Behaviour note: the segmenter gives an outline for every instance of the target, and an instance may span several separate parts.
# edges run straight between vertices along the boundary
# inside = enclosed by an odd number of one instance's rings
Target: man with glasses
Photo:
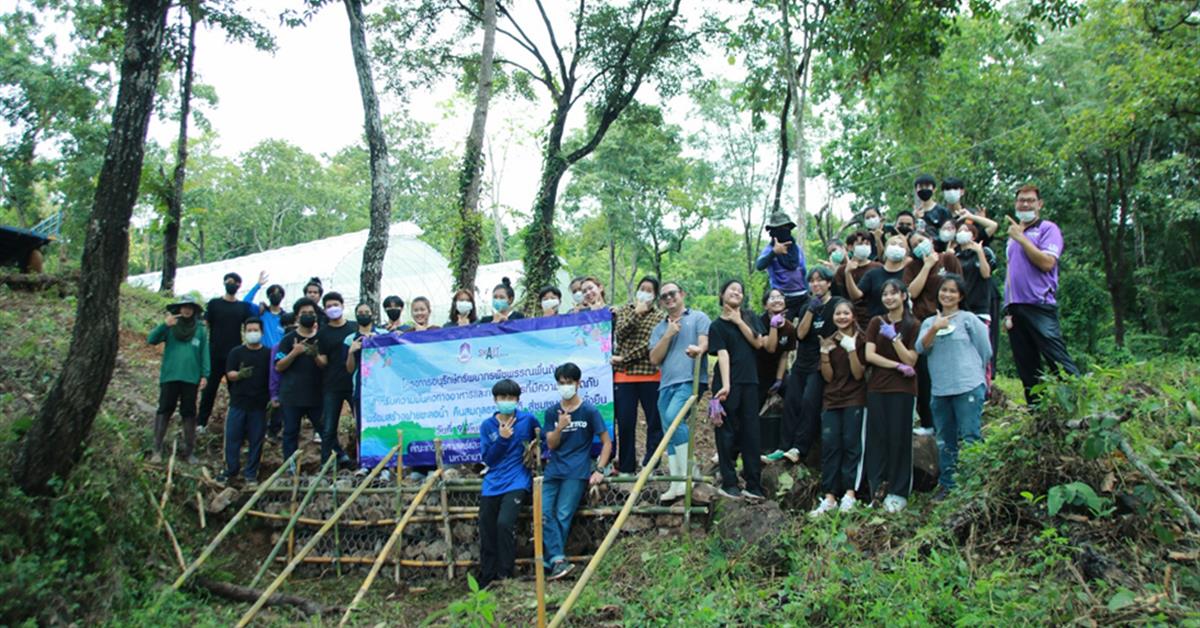
[[[1079,371],[1067,351],[1057,314],[1058,260],[1064,247],[1060,228],[1052,222],[1041,219],[1040,214],[1043,205],[1039,189],[1031,184],[1018,189],[1015,206],[1017,221],[1009,217],[1007,254],[1008,268],[1005,286],[1005,327],[1008,331],[1013,355],[1028,403],[1036,403],[1037,399],[1032,390],[1042,377],[1042,358],[1052,370],[1055,366],[1070,375],[1078,375]]]
[[[685,307],[685,293],[676,282],[666,282],[659,288],[659,300],[667,316],[653,328],[649,341],[649,361],[660,368],[661,375],[657,405],[664,434],[692,393],[694,358],[700,355],[699,394],[703,394],[707,381],[707,363],[708,335],[710,320],[703,312]],[[669,468],[672,476],[681,477],[687,473],[689,432],[684,420],[668,442]],[[686,482],[675,481],[659,499],[665,502],[685,496]]]

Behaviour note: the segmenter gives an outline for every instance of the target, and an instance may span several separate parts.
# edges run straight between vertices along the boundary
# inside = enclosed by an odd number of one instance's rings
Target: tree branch
[[[552,49],[557,60],[564,83],[568,81],[567,67],[551,23],[545,10],[541,0],[535,0],[535,3],[541,16],[551,43]]]

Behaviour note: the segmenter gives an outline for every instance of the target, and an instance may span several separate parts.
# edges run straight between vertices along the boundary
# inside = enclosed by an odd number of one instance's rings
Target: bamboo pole
[[[206,529],[206,521],[205,508],[200,490],[195,490],[195,496],[198,510],[199,522],[201,530]]]
[[[696,428],[694,420],[695,412],[693,411],[688,413],[687,423],[689,428],[688,455],[686,460],[685,473],[686,477],[685,481],[684,512],[682,525],[685,532],[689,527],[692,502],[693,482],[693,473],[695,454],[694,448]],[[693,368],[692,396],[697,400],[701,397],[699,392],[701,360],[697,358]]]
[[[208,558],[218,546],[252,507],[265,493],[265,487],[274,483],[287,467],[287,464],[297,457],[300,450],[298,450],[268,478],[264,485],[259,488],[226,525],[203,550],[200,555],[178,578],[169,590],[164,590],[163,597],[160,597],[160,602],[169,592],[178,590],[199,568]]]
[[[265,574],[284,544],[294,537],[295,526],[301,514],[311,501],[315,494],[314,490],[328,471],[331,465],[336,463],[336,455],[331,452],[330,457],[322,467],[316,477],[311,480],[311,485],[297,507],[293,502],[292,513],[283,532],[267,557],[263,562],[255,576],[249,585],[250,588],[256,588],[260,580]],[[252,516],[255,511],[251,511]]]
[[[440,490],[440,501],[441,513],[444,522],[443,527],[444,540],[447,546],[447,581],[454,581],[454,551],[453,538],[449,516],[448,492],[443,484]],[[444,468],[442,442],[441,438],[435,438],[434,443],[436,464],[439,474]]]
[[[425,497],[434,483],[442,476],[443,470],[439,465],[439,468],[425,480],[418,494],[390,535],[373,564],[370,571],[351,602],[345,611],[339,623],[339,627],[347,625],[353,611],[361,601],[374,581],[395,544],[401,537],[404,529],[415,513],[416,507]],[[452,570],[452,564],[447,567]]]
[[[335,575],[340,579],[341,575],[341,564],[339,560],[341,556],[340,547],[340,527],[339,522],[340,518],[333,518],[334,558]],[[338,483],[336,469],[331,484],[332,491],[331,495],[332,503],[339,503],[337,487]],[[335,452],[331,451],[331,455],[335,455]]]
[[[176,458],[178,438],[172,440],[172,452],[169,459],[163,492],[159,504],[159,513],[164,512],[171,491],[173,487],[173,475]],[[157,531],[162,524],[163,520],[161,514],[156,521],[155,530]]]
[[[546,623],[544,563],[542,507],[542,476],[537,476],[533,482],[533,521],[534,545],[534,563],[536,584],[535,588],[537,604],[537,628],[545,628]]]
[[[300,482],[302,463],[298,460],[296,464],[297,466],[296,472],[293,476],[293,485],[291,491],[291,498],[290,511],[292,515],[298,514],[302,509],[298,507],[297,500]],[[294,553],[295,539],[294,525],[292,531],[285,535],[287,539],[288,555],[289,560],[293,557]]]
[[[656,515],[685,514],[685,508],[681,506],[635,506],[630,514],[645,515]],[[605,506],[594,508],[581,508],[576,511],[575,517],[605,517],[619,515],[621,508]],[[373,520],[342,520],[338,524],[347,527],[373,527],[394,526],[398,520],[394,518]],[[479,507],[456,507],[449,514],[450,520],[470,520],[478,518]],[[247,515],[258,518],[279,521],[290,521],[289,515],[252,510]],[[301,525],[322,526],[329,520],[299,517],[296,522]],[[440,522],[444,518],[439,514],[414,517],[413,522]],[[417,511],[440,513],[437,506],[420,506]],[[700,506],[692,506],[690,513],[701,514],[707,512],[707,508]],[[518,516],[523,519],[532,516],[523,514]]]
[[[690,412],[698,397],[693,394],[687,400],[668,428],[650,460],[638,475],[638,479],[626,500],[617,518],[594,555],[549,624],[550,628],[555,628],[561,625],[591,578],[600,562],[612,546],[650,474],[661,458],[671,438],[686,415]],[[695,359],[699,362],[700,356]]]
[[[403,499],[403,489],[402,485],[403,469],[403,430],[397,429],[397,444],[401,446],[401,452],[397,455],[395,485],[396,494],[395,501],[395,510],[397,519],[401,516],[401,507]],[[394,582],[398,587],[400,583],[400,564],[397,562],[394,569]],[[397,552],[401,552],[403,541],[401,537],[397,542]]]
[[[186,568],[186,562],[183,556],[182,551],[172,527],[166,517],[164,511],[155,500],[152,494],[148,494],[149,500],[157,512],[160,520],[165,528],[167,535],[172,545],[175,557],[180,567],[182,573]]]
[[[377,476],[391,458],[400,449],[398,444],[390,450],[377,464],[354,492],[338,508],[333,514],[331,520],[322,526],[288,564],[285,568],[268,587],[254,604],[242,617],[236,625],[240,628],[246,626],[255,616],[271,596],[291,574],[302,559],[310,553],[338,519],[345,513],[366,487]]]
[[[399,564],[403,567],[428,568],[443,568],[447,565],[447,561],[441,560],[398,559],[392,558],[384,561],[384,563]],[[348,556],[339,559],[346,564],[361,564],[372,565],[379,557],[360,557]],[[309,556],[300,561],[306,564],[316,564],[327,565],[333,563],[333,558],[326,556]],[[456,567],[470,567],[480,565],[479,561],[470,559],[458,559],[453,562]],[[585,563],[591,559],[591,555],[582,555],[580,556],[568,556],[566,560],[573,563]],[[534,558],[517,558],[514,562],[518,565],[529,565],[534,563]],[[286,557],[277,557],[276,562],[284,562]]]

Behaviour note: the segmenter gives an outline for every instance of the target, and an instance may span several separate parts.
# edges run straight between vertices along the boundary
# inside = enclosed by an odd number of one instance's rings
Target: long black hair
[[[883,283],[880,294],[882,294],[891,288],[899,292],[903,296],[902,305],[903,316],[900,322],[902,327],[907,327],[919,323],[911,313],[911,304],[907,285],[899,279],[895,278],[890,278]],[[886,312],[882,317],[885,322],[889,322]]]

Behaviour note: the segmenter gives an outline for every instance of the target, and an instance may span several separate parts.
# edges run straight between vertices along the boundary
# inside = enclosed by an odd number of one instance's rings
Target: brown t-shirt
[[[942,275],[949,273],[962,274],[962,266],[954,253],[950,252],[939,253],[939,259],[929,271],[923,289],[919,295],[911,295],[912,301],[912,313],[915,318],[922,320],[937,313],[938,307],[938,295],[942,282]],[[904,282],[910,286],[919,274],[923,266],[923,260],[915,260],[905,268]]]
[[[787,352],[796,349],[798,340],[796,328],[791,321],[785,321],[784,325],[778,329],[778,344],[775,352],[771,353],[763,349],[756,350],[756,365],[760,389],[764,390],[768,388],[774,383],[778,366],[781,359],[785,358]],[[760,316],[763,329],[769,333],[770,328],[769,324],[771,316],[765,313]]]
[[[833,294],[849,300],[850,296],[845,281],[845,270],[846,264],[845,262],[837,268],[834,279]],[[875,268],[883,266],[880,262],[871,261],[861,265],[851,272],[851,276],[856,285],[866,273]],[[868,304],[865,297],[857,301],[853,301],[855,319],[860,324],[868,319]]]
[[[833,372],[832,380],[825,384],[823,395],[823,409],[827,410],[866,405],[866,391],[865,374],[863,379],[855,379],[851,370],[849,354],[838,344],[829,355],[829,359]],[[865,367],[867,363],[865,357],[865,337],[861,330],[855,334],[855,350],[858,355],[859,363]]]
[[[878,393],[904,393],[916,395],[918,391],[916,377],[908,378],[895,369],[871,364],[867,385],[868,391]],[[881,357],[898,362],[902,361],[895,349],[894,343],[879,334],[880,327],[885,321],[884,315],[872,319],[865,334],[865,342],[875,344],[875,353]],[[914,318],[907,317],[895,326],[903,345],[913,351],[919,334],[920,322]]]

